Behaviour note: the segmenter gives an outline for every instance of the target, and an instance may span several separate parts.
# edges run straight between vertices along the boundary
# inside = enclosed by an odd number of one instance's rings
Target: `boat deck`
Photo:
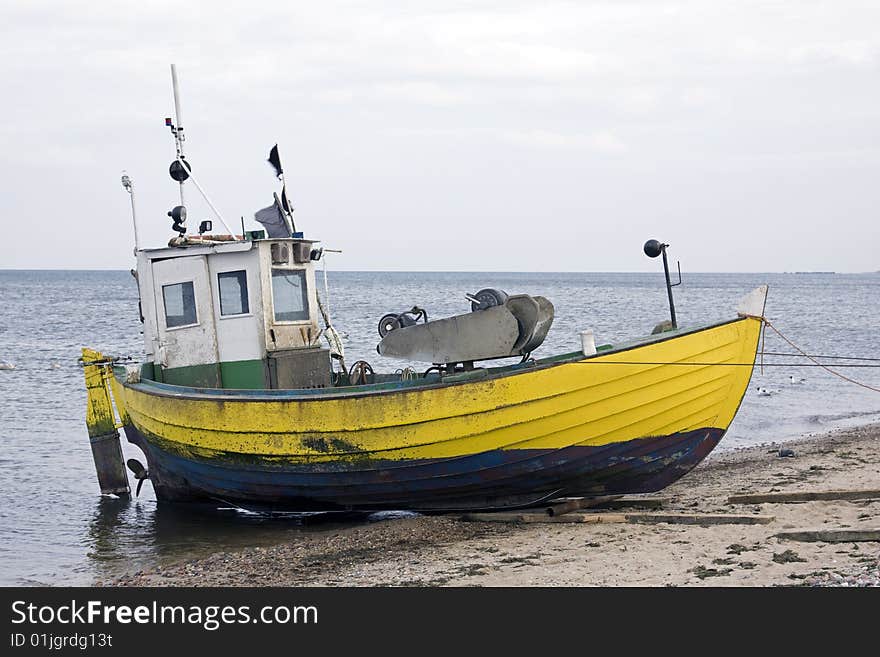
[[[737,318],[703,325],[680,328],[638,338],[616,344],[597,345],[595,354],[586,357],[580,350],[496,367],[477,367],[472,370],[441,376],[436,370],[410,379],[403,379],[399,373],[376,373],[374,382],[360,385],[339,385],[328,388],[271,389],[208,388],[177,385],[156,381],[143,375],[143,368],[140,382],[130,385],[136,389],[148,389],[154,394],[173,396],[181,395],[192,398],[258,399],[333,398],[397,392],[406,389],[414,390],[504,377],[521,373],[527,370],[541,369],[567,363],[582,361],[614,353],[620,353],[642,346],[655,343],[737,321]],[[119,380],[125,380],[124,367],[116,367],[115,372]]]

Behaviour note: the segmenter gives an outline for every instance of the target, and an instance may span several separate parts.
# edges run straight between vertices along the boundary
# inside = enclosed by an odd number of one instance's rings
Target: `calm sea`
[[[0,362],[13,363],[16,369],[0,371],[0,584],[87,584],[131,567],[143,567],[222,549],[293,540],[303,532],[322,531],[327,526],[303,526],[290,520],[245,517],[237,513],[198,513],[157,507],[148,481],[136,502],[103,498],[99,495],[84,421],[85,393],[77,358],[83,345],[110,353],[140,355],[141,341],[135,284],[129,272],[39,271],[0,271]],[[547,296],[556,306],[556,319],[547,340],[534,356],[577,350],[579,330],[592,327],[599,344],[645,335],[668,314],[662,274],[380,273],[329,273],[331,311],[336,327],[346,335],[346,361],[365,358],[377,369],[394,370],[402,365],[376,356],[377,322],[384,313],[422,306],[436,319],[468,310],[464,294],[486,287]],[[683,326],[731,317],[738,298],[761,283],[770,284],[767,318],[809,353],[880,358],[880,274],[685,274],[684,284],[675,290],[679,323]],[[738,416],[718,450],[789,439],[808,434],[880,420],[880,394],[846,382],[816,368],[766,368],[762,376],[757,370]],[[842,370],[853,378],[880,388],[880,367]],[[768,330],[767,351],[792,351]],[[143,458],[137,449],[124,442],[126,457]],[[758,395],[758,385],[773,392],[768,396]],[[792,385],[791,375],[806,381]]]

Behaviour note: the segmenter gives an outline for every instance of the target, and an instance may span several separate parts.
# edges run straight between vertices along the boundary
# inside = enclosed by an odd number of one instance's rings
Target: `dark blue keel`
[[[233,455],[226,458],[199,459],[170,453],[131,425],[125,426],[126,436],[145,452],[157,498],[162,501],[223,501],[243,506],[254,505],[300,510],[377,509],[444,510],[479,509],[529,505],[551,497],[646,493],[660,490],[682,477],[709,454],[725,432],[711,427],[663,436],[643,438],[600,446],[574,446],[557,449],[520,449],[496,450],[460,457],[411,461],[353,461],[292,465]]]

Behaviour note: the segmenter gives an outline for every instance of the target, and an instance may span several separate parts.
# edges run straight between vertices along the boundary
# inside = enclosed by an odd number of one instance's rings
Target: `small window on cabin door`
[[[305,274],[305,270],[294,270],[272,269],[272,291],[274,310],[274,317],[276,322],[293,321],[305,321],[309,320],[308,300]]]
[[[171,328],[198,324],[197,317],[193,281],[162,286],[165,311],[166,328]]]
[[[249,314],[249,306],[246,270],[223,272],[218,274],[218,283],[220,303],[220,316],[228,316]]]

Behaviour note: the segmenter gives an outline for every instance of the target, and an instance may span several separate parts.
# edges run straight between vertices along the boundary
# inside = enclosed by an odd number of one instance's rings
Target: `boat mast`
[[[180,106],[180,97],[177,73],[175,64],[170,64],[171,69],[176,126],[171,126],[175,141],[177,157],[177,161],[185,161],[184,147],[183,143],[185,140],[184,129],[182,125],[182,118]],[[179,181],[180,205],[185,207],[184,194],[184,183],[187,177],[182,177]]]
[[[673,330],[678,328],[673,296],[671,288],[682,284],[680,262],[677,263],[678,270],[678,283],[671,283],[666,249],[671,245],[662,242],[652,238],[645,243],[643,249],[645,254],[649,257],[653,258],[662,255],[663,264],[667,291],[671,320],[671,326]]]
[[[663,244],[661,248],[668,298],[669,305],[671,316],[671,324],[673,329],[677,329],[677,321],[672,290],[673,285],[670,278],[669,269],[666,250],[667,244]]]
[[[185,141],[184,129],[182,124],[178,78],[175,64],[171,64],[172,81],[176,124],[170,118],[166,118],[166,124],[170,129],[175,139],[176,157],[170,166],[169,173],[173,180],[179,182],[180,206],[183,210],[174,209],[169,215],[175,217],[174,228],[183,236],[186,232],[185,217],[184,184],[185,180],[191,180],[200,194],[216,216],[224,226],[230,235],[234,235],[233,231],[207,195],[203,188],[192,174],[192,168],[190,164],[185,158],[183,142]]]

